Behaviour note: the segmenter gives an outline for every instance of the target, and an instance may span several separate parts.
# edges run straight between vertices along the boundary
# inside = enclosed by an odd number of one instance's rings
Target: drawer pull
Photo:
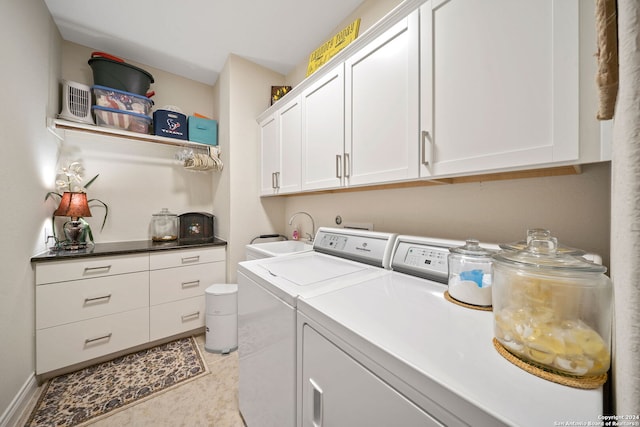
[[[112,333],[108,333],[108,334],[98,337],[85,339],[85,344],[89,344],[100,340],[107,340],[111,338],[112,337]]]
[[[84,299],[85,304],[96,302],[103,300],[107,300],[107,303],[110,299],[111,297],[111,293],[107,295],[98,297],[86,298]]]
[[[182,315],[181,318],[183,322],[191,319],[198,318],[199,318],[200,313],[198,310],[197,312],[185,315]]]
[[[195,255],[197,256],[185,257],[182,258],[182,263],[189,263],[198,262],[199,260],[199,255]]]
[[[92,273],[96,274],[101,273],[106,273],[110,271],[111,265],[106,265],[108,266],[89,267],[85,267],[84,271],[86,275],[87,274]]]
[[[183,289],[188,288],[194,287],[198,287],[200,284],[200,280],[193,280],[195,281],[184,282],[183,281],[181,285]]]

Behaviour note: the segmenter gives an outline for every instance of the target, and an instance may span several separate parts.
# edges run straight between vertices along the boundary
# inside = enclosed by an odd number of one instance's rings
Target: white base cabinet
[[[223,248],[205,250],[192,250],[172,251],[160,254],[150,253],[150,270],[149,283],[150,295],[149,299],[150,309],[150,341],[173,335],[205,326],[206,313],[205,308],[205,289],[213,283],[225,283],[225,253]]]
[[[205,323],[205,288],[211,284],[225,282],[225,248],[217,246],[111,256],[91,256],[35,263],[36,341],[36,374],[43,374],[178,334],[203,327]]]

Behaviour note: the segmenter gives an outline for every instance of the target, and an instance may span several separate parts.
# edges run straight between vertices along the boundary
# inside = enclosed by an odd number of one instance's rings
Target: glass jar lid
[[[558,243],[556,238],[549,235],[538,235],[531,238],[525,248],[519,251],[509,250],[504,250],[494,255],[494,260],[515,266],[530,268],[541,270],[550,270],[560,272],[569,272],[602,273],[606,272],[606,267],[589,261],[584,258],[572,254],[564,253],[558,250]]]
[[[169,208],[162,208],[160,212],[158,213],[152,214],[152,216],[157,217],[161,216],[164,217],[177,217],[177,215],[172,213],[167,209]]]
[[[525,250],[532,239],[537,238],[545,238],[552,237],[550,230],[541,228],[533,228],[527,230],[527,236],[525,240],[509,243],[503,243],[499,245],[502,250],[517,251]],[[556,248],[556,252],[570,255],[581,256],[587,253],[583,250],[562,245],[560,242]]]
[[[478,257],[491,257],[495,252],[481,247],[477,239],[467,239],[465,245],[458,247],[454,247],[449,249],[450,253],[454,254],[458,254],[467,256]]]

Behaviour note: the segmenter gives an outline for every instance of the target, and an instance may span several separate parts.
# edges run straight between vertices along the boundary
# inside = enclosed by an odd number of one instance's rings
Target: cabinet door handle
[[[90,344],[97,341],[102,340],[107,340],[111,338],[112,337],[112,333],[108,333],[108,334],[101,336],[98,337],[85,339],[85,344]]]
[[[276,172],[275,174],[276,178],[276,184],[275,188],[278,189],[280,188],[280,172]]]
[[[195,255],[197,256],[186,257],[182,257],[182,262],[183,264],[188,263],[198,262],[199,260],[199,255]]]
[[[181,285],[184,290],[185,288],[198,287],[200,284],[200,280],[193,280],[195,281],[183,282],[182,281]]]
[[[350,170],[349,166],[350,162],[350,157],[349,153],[345,153],[344,156],[344,176],[345,178],[349,178],[350,176]]]
[[[342,173],[341,169],[342,163],[342,156],[340,155],[336,155],[336,178],[340,179],[341,177],[342,179]]]
[[[84,302],[85,304],[95,302],[102,300],[110,300],[111,296],[111,294],[109,294],[107,295],[98,297],[86,298],[85,297]]]
[[[427,131],[422,131],[421,139],[421,143],[422,147],[421,146],[422,156],[421,161],[425,166],[429,166],[431,162],[432,157],[431,152],[433,145],[430,138],[430,133]],[[428,152],[429,154],[427,157],[427,142],[429,144],[429,148]]]
[[[323,392],[322,390],[313,379],[310,378],[309,381],[312,393],[312,423],[313,427],[322,427],[323,423]]]
[[[275,189],[276,187],[276,174],[274,171],[272,174],[272,188]]]
[[[107,265],[105,266],[89,267],[85,267],[84,272],[85,274],[94,273],[106,273],[110,271],[111,265]]]
[[[190,314],[182,315],[181,318],[182,322],[184,322],[187,320],[189,320],[195,318],[199,318],[200,312],[198,311]]]

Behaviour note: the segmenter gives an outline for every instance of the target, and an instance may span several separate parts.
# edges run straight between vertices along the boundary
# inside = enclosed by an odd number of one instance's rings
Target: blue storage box
[[[122,110],[95,105],[90,107],[95,115],[97,125],[131,131],[135,132],[148,134],[150,129],[151,119],[149,116],[143,114],[139,114],[132,111]]]
[[[185,140],[188,140],[188,135],[187,116],[181,113],[172,111],[159,109],[153,113],[153,127],[155,135]]]
[[[189,140],[193,142],[197,142],[215,146],[218,145],[217,136],[217,130],[218,124],[216,120],[207,119],[193,116],[189,116],[188,120],[189,134]]]
[[[139,114],[143,114],[151,117],[153,101],[147,97],[102,86],[95,85],[91,87],[94,94],[94,105],[102,107],[132,112]]]

